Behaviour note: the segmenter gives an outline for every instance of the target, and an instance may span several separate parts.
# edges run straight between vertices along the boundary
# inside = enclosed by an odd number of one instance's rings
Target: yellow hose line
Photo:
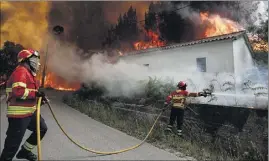
[[[38,157],[38,161],[42,160],[41,159],[41,149],[40,134],[40,109],[42,97],[39,97],[37,106],[36,121],[37,137],[37,143]]]
[[[142,142],[138,144],[128,148],[116,151],[107,152],[99,151],[87,148],[81,145],[75,141],[67,134],[59,123],[52,109],[50,104],[48,103],[49,108],[55,120],[59,127],[68,139],[80,148],[86,151],[98,154],[116,154],[121,153],[132,150],[142,145],[147,139],[152,132],[156,124],[162,113],[162,112],[159,114],[155,121],[153,125],[146,136]]]
[[[145,138],[138,144],[130,147],[128,148],[123,149],[115,151],[108,152],[102,151],[98,151],[93,149],[87,148],[83,146],[75,141],[68,135],[60,124],[55,115],[50,104],[51,103],[47,103],[54,119],[61,130],[70,141],[80,148],[86,151],[91,152],[97,154],[105,154],[107,155],[112,154],[116,154],[121,153],[132,150],[139,147],[140,146],[144,143],[145,143],[145,142],[152,132],[155,126],[163,112],[160,113],[157,117]],[[40,148],[39,146],[38,148]],[[41,156],[41,153],[40,154]]]

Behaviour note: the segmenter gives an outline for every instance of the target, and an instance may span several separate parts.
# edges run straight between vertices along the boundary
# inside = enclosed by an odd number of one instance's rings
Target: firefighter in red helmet
[[[9,78],[6,84],[7,102],[7,115],[9,124],[6,133],[6,137],[3,150],[0,159],[0,161],[11,161],[17,152],[19,148],[25,133],[26,129],[32,131],[32,133],[21,147],[21,149],[16,156],[19,159],[25,159],[31,161],[37,160],[37,156],[31,152],[33,148],[37,145],[37,141],[36,120],[36,111],[37,97],[42,97],[42,102],[44,103],[48,101],[44,93],[39,91],[39,83],[36,79],[36,75],[39,69],[40,63],[40,56],[38,52],[31,49],[20,51],[17,56],[19,65],[18,65]],[[47,130],[47,126],[43,118],[40,116],[40,134],[42,140]]]
[[[187,97],[195,97],[202,96],[206,97],[207,95],[207,94],[203,92],[193,93],[189,93],[186,89],[187,85],[184,81],[180,81],[177,86],[178,89],[177,90],[172,92],[169,96],[167,96],[165,103],[165,108],[171,103],[172,103],[172,107],[171,110],[169,123],[165,131],[172,132],[172,128],[174,124],[175,120],[177,120],[177,135],[182,136],[182,128],[184,115],[184,111],[186,107],[185,102]]]

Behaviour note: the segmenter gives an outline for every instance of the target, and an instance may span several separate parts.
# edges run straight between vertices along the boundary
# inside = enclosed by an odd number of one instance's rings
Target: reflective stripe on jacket
[[[173,102],[173,105],[171,105],[175,108],[180,108],[185,109],[186,99],[188,97],[198,97],[198,93],[189,93],[188,91],[184,90],[175,90],[177,91],[173,91],[168,97],[167,95],[166,102],[168,103]]]
[[[8,117],[19,118],[30,116],[35,112],[36,108],[37,99],[35,94],[39,87],[39,83],[36,80],[36,79],[26,67],[19,65],[13,72],[8,80],[6,85],[7,101],[8,106],[7,111],[7,115]]]

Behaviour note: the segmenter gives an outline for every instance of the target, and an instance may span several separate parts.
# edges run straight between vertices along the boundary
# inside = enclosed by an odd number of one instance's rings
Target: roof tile
[[[217,36],[210,37],[201,39],[188,42],[179,43],[177,44],[169,45],[162,47],[151,48],[149,49],[141,50],[128,53],[126,56],[130,55],[143,53],[155,51],[160,50],[164,50],[179,47],[185,46],[189,46],[197,44],[201,44],[201,43],[217,41],[231,39],[235,38],[242,35],[246,33],[246,31],[244,30],[236,32],[235,32],[228,34],[221,35]]]

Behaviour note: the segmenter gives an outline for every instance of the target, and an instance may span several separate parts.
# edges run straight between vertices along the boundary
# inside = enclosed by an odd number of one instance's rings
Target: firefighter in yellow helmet
[[[17,56],[19,64],[13,72],[6,83],[7,103],[7,115],[9,124],[6,133],[6,137],[3,150],[0,159],[0,161],[11,161],[17,152],[24,136],[26,129],[32,131],[32,133],[25,142],[16,156],[19,159],[25,159],[31,161],[37,160],[37,156],[32,153],[32,149],[37,145],[37,141],[36,120],[36,106],[38,97],[42,97],[42,101],[44,104],[47,100],[44,93],[39,91],[40,83],[36,79],[36,75],[39,69],[40,63],[40,56],[38,52],[31,49],[20,51]],[[47,132],[47,126],[43,118],[40,116],[40,130],[41,140]]]

